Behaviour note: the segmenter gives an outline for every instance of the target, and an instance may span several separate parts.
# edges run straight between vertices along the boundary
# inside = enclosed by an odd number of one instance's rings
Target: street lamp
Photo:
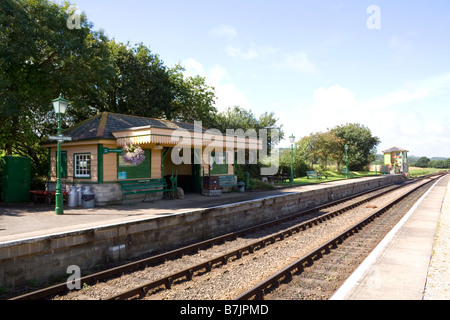
[[[348,178],[348,146],[346,143],[344,147],[345,148],[346,158],[346,178]]]
[[[294,181],[293,172],[293,153],[295,138],[296,137],[292,134],[289,138],[289,140],[291,144],[291,168],[290,181],[291,187],[293,184],[293,179]]]
[[[61,93],[59,98],[52,100],[55,113],[58,115],[58,135],[59,139],[57,139],[57,181],[55,197],[55,212],[58,216],[63,214],[63,198],[61,180],[61,144],[62,140],[61,125],[61,115],[65,115],[69,102],[69,101],[63,98]]]
[[[375,147],[374,154],[374,167],[375,175],[377,175],[377,166],[376,162],[377,154],[377,150]]]

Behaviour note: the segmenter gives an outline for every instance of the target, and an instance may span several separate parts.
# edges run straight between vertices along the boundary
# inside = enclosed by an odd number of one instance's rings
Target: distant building
[[[393,147],[384,151],[383,150],[384,158],[384,165],[388,167],[390,172],[396,174],[402,173],[406,174],[409,172],[408,167],[407,154],[409,151],[402,148],[397,147]]]

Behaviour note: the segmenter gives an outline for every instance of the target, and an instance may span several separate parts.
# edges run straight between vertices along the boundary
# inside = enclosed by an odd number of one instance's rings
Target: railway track
[[[238,262],[243,258],[252,256],[255,252],[259,252],[264,256],[264,250],[276,243],[300,234],[306,230],[328,221],[345,212],[389,193],[397,192],[402,186],[393,185],[330,203],[319,207],[304,211],[291,217],[281,219],[252,228],[229,234],[163,254],[145,259],[81,278],[80,281],[83,285],[83,290],[67,293],[67,287],[65,283],[14,298],[12,300],[39,299],[47,299],[52,296],[56,299],[128,299],[138,297],[143,298],[154,292],[153,298],[167,298],[162,293],[170,289],[177,284],[186,284],[198,278],[212,274],[214,270],[223,270],[229,264],[236,264],[245,265],[247,262]]]
[[[430,187],[434,180],[430,180],[405,194],[379,209],[362,221],[349,228],[340,234],[261,282],[249,290],[237,296],[234,300],[247,300],[251,299],[260,300],[328,300],[334,293],[373,250],[414,204]]]

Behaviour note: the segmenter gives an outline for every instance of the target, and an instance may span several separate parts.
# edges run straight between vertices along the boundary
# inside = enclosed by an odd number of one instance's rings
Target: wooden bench
[[[149,194],[153,193],[169,191],[172,192],[171,198],[174,199],[175,195],[175,185],[168,187],[165,179],[147,179],[143,180],[136,180],[120,181],[122,192],[122,205],[127,199],[130,206],[131,204],[133,195],[140,194],[145,194],[145,198],[141,201],[144,202]]]
[[[37,202],[43,202],[48,205],[55,201],[55,196],[56,192],[54,191],[30,191],[31,202],[32,201],[36,203]],[[68,192],[63,191],[63,202],[66,203],[68,202]]]
[[[271,176],[270,180],[271,179],[274,179],[276,183],[280,182],[284,182],[289,179],[290,179],[290,174],[283,173],[283,169],[281,169],[279,173],[278,172],[275,176]]]
[[[235,186],[237,187],[237,177],[233,175],[228,175],[230,176],[219,176],[219,183],[220,187],[224,188],[225,187],[230,187],[230,192],[231,190],[231,188]]]
[[[307,178],[310,179],[310,178],[314,179],[318,179],[322,178],[322,174],[321,174],[316,171],[307,171],[306,174],[307,174]]]

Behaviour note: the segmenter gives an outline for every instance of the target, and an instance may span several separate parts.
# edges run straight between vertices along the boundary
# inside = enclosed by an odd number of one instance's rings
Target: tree
[[[98,104],[99,90],[105,83],[105,77],[108,73],[108,67],[102,63],[108,59],[104,35],[100,32],[90,32],[91,25],[83,14],[80,18],[80,28],[71,30],[67,26],[69,4],[58,5],[46,0],[2,0],[0,4],[0,120],[2,127],[0,134],[0,149],[5,150],[6,155],[21,155],[30,157],[35,168],[42,173],[46,171],[46,151],[39,147],[40,140],[45,136],[55,133],[56,117],[52,111],[51,100],[62,94],[71,99],[73,107],[66,119],[70,122],[79,110]]]
[[[442,169],[447,168],[446,163],[446,161],[444,160],[431,160],[429,163],[429,167]]]
[[[228,107],[225,111],[215,114],[213,120],[213,128],[220,130],[224,135],[228,129],[236,130],[241,129],[245,132],[253,128],[257,134],[264,129],[267,131],[267,139],[269,143],[268,153],[269,151],[278,144],[278,141],[272,137],[272,130],[277,130],[279,140],[284,139],[284,133],[281,125],[278,125],[278,120],[273,112],[266,112],[262,114],[257,118],[252,111],[236,106],[232,107]]]
[[[214,127],[224,133],[225,133],[227,129],[242,129],[245,131],[249,129],[259,129],[259,125],[257,119],[251,110],[247,110],[238,106],[228,107],[226,110],[215,115],[214,123]]]
[[[425,157],[422,157],[418,159],[415,164],[416,167],[426,168],[428,167],[431,160],[429,158]]]
[[[223,134],[227,134],[227,129],[234,130],[242,129],[245,134],[249,130],[255,130],[256,135],[263,129],[267,130],[268,150],[268,154],[270,154],[270,149],[274,147],[279,141],[274,140],[271,134],[273,129],[278,129],[278,134],[281,140],[285,133],[282,130],[282,126],[277,125],[278,120],[273,112],[271,113],[265,112],[257,118],[252,111],[236,106],[227,108],[225,111],[214,115],[214,128],[219,130]],[[251,175],[256,177],[260,175],[260,168],[263,164],[258,161],[258,166],[241,166],[241,171],[249,171]]]
[[[330,130],[335,135],[342,140],[343,143],[348,145],[348,164],[350,170],[362,170],[370,163],[372,150],[381,142],[378,137],[372,135],[371,130],[365,126],[360,124],[347,124],[338,126]]]
[[[169,70],[170,75],[170,79],[173,85],[172,116],[172,120],[191,123],[195,121],[201,121],[204,127],[209,128],[214,125],[214,117],[218,110],[214,106],[216,97],[215,96],[214,88],[207,85],[205,78],[198,76],[185,78],[183,74],[184,68],[178,64],[175,67]]]
[[[108,47],[111,57],[111,64],[114,70],[113,76],[110,80],[110,86],[106,88],[105,92],[106,98],[106,103],[99,107],[100,111],[107,111],[124,114],[150,117],[171,119],[172,115],[173,85],[170,79],[169,69],[165,67],[158,55],[151,53],[150,49],[141,44],[132,47],[128,44],[117,43],[113,40],[108,42]]]
[[[80,25],[75,28],[68,28],[68,22],[73,13],[67,1],[60,5],[48,0],[1,0],[0,5],[0,122],[2,126],[0,133],[0,154],[28,156],[33,160],[33,164],[39,174],[45,176],[48,167],[47,150],[40,148],[39,144],[43,138],[56,133],[57,119],[50,102],[62,93],[64,97],[70,99],[71,106],[63,120],[63,128],[76,124],[102,111],[107,111],[142,116],[184,121],[202,120],[211,125],[216,111],[214,107],[214,89],[205,85],[205,79],[198,77],[183,78],[181,71],[178,67],[171,69],[166,67],[160,57],[141,43],[133,46],[121,44],[107,38],[102,31],[92,31],[92,25],[83,13],[79,17]]]
[[[344,148],[345,143],[342,139],[336,136],[333,132],[329,131],[330,132],[321,133],[318,137],[317,146],[317,150],[321,165],[322,170],[327,170],[328,161],[331,160],[336,163],[337,171],[340,168],[340,164],[342,161],[345,153]]]
[[[309,161],[311,169],[319,157],[321,152],[320,147],[320,140],[319,138],[321,134],[322,133],[318,132],[316,133],[312,133],[308,136],[301,139],[301,143],[304,147],[305,158]]]
[[[204,78],[198,76],[184,78],[183,67],[178,65],[172,68],[166,67],[161,59],[157,54],[153,54],[150,49],[142,44],[135,45],[134,47],[111,40],[108,44],[111,58],[111,65],[115,71],[106,90],[106,102],[99,110],[139,116],[161,118],[173,121],[189,122],[202,121],[204,126],[212,125],[214,115],[217,111],[214,106],[215,100],[214,88],[207,86]]]
[[[311,137],[307,136],[295,142],[294,146],[293,155],[293,169],[295,177],[305,176],[309,168],[308,161],[309,163],[309,154],[308,150],[310,143],[310,138]],[[290,173],[291,159],[291,152],[290,148],[288,148],[280,151],[280,166],[284,173]]]

